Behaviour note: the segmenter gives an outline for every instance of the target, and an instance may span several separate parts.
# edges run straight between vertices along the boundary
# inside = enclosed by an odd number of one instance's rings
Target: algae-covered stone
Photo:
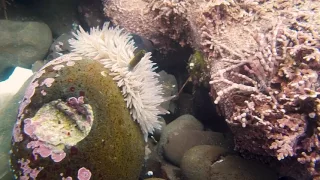
[[[63,56],[50,62],[38,72],[27,90],[19,109],[18,118],[14,128],[11,161],[15,176],[42,179],[59,179],[63,178],[84,179],[138,179],[143,162],[144,154],[144,143],[142,133],[138,125],[133,121],[127,108],[121,92],[107,71],[100,62],[76,57],[71,54]]]

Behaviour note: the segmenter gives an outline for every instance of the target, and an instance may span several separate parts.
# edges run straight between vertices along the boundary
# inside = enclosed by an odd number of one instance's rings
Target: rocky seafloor
[[[318,76],[313,73],[318,71],[319,66],[311,56],[307,64],[293,60],[313,53],[320,61],[319,50],[319,28],[311,31],[303,23],[293,25],[290,30],[308,32],[311,37],[298,36],[303,50],[279,65],[279,70],[286,79],[268,79],[267,67],[258,66],[232,58],[226,51],[233,51],[235,57],[250,56],[249,48],[265,52],[257,59],[262,59],[274,50],[270,41],[278,37],[284,39],[286,29],[279,25],[276,30],[281,29],[277,35],[271,34],[266,39],[260,38],[258,45],[266,45],[266,49],[246,45],[241,53],[234,49],[240,44],[234,43],[231,48],[217,45],[217,41],[229,45],[233,42],[223,34],[215,39],[216,31],[209,35],[212,41],[200,44],[192,38],[206,39],[205,35],[197,34],[196,29],[188,28],[202,23],[203,19],[191,21],[189,16],[198,17],[189,8],[190,3],[196,7],[195,12],[202,8],[206,11],[202,15],[218,25],[224,24],[223,14],[239,25],[245,14],[233,17],[244,9],[250,11],[250,22],[256,22],[258,11],[253,7],[258,5],[244,1],[199,1],[200,8],[192,1],[148,0],[142,1],[147,8],[156,12],[148,24],[140,16],[148,18],[150,11],[144,11],[142,5],[140,14],[135,11],[141,1],[60,0],[26,0],[2,1],[0,6],[0,81],[6,80],[17,66],[30,69],[35,73],[16,94],[0,95],[0,179],[96,179],[201,180],[246,179],[255,180],[315,179],[319,178],[319,136],[317,136],[318,118]],[[80,26],[87,32],[93,27],[102,27],[104,23],[110,21],[113,27],[118,25],[131,34],[137,54],[142,51],[151,52],[151,59],[159,68],[155,70],[159,75],[158,79],[163,88],[163,96],[169,99],[160,105],[171,113],[161,115],[162,128],[149,135],[146,143],[143,139],[143,135],[137,123],[133,121],[122,93],[108,75],[109,71],[104,72],[102,64],[84,58],[80,61],[72,55],[73,48],[69,43]],[[278,96],[269,95],[277,89],[282,95],[288,92],[298,92],[307,91],[308,96],[293,105],[280,102],[282,109],[269,116],[263,114],[271,106],[273,101],[263,97],[261,102],[250,95],[249,91],[229,91],[229,86],[235,86],[227,80],[231,80],[239,84],[261,90],[261,94],[279,100]],[[235,69],[234,74],[228,74],[224,80],[227,85],[218,85],[214,78],[219,75],[209,71],[221,72],[223,66],[210,67],[215,59],[228,59],[230,69]],[[279,158],[280,145],[274,148],[264,147],[270,143],[283,141],[283,137],[289,139],[282,144],[285,150],[292,148],[294,153],[282,152],[283,158]],[[302,87],[302,80],[312,82],[301,89],[278,88],[296,81]],[[225,28],[245,39],[244,30],[229,24]],[[271,82],[271,90],[263,86],[256,86],[252,80],[261,80],[262,77]],[[20,119],[23,141],[16,141],[17,123]],[[276,2],[277,6],[271,8],[280,9],[290,2]],[[266,33],[274,32],[275,28],[270,27],[260,30]],[[310,4],[315,17],[319,18],[319,11]],[[298,79],[293,76],[301,71],[303,77]],[[267,126],[272,123],[274,131],[269,131]],[[261,1],[260,4],[269,4],[274,1]],[[213,102],[220,97],[221,105]],[[135,4],[130,8],[125,6],[131,3]],[[208,4],[210,10],[204,8],[204,4]],[[289,43],[297,43],[293,37]],[[243,76],[250,74],[255,74],[249,78]],[[260,120],[262,114],[268,118]],[[145,31],[150,24],[154,27]],[[69,123],[70,116],[75,123]],[[129,15],[134,19],[124,19]],[[216,29],[206,24],[212,31]],[[308,117],[301,116],[306,112]],[[309,151],[303,154],[305,148]]]

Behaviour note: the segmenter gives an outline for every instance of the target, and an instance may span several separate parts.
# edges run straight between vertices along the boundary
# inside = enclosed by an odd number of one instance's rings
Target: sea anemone
[[[160,104],[166,100],[163,96],[161,83],[160,84],[157,76],[160,76],[154,71],[156,68],[155,64],[150,60],[151,56],[151,52],[144,53],[142,57],[138,59],[138,63],[131,61],[137,61],[134,52],[136,48],[130,34],[126,32],[118,27],[109,27],[109,23],[105,23],[102,28],[91,28],[89,33],[85,32],[80,26],[78,31],[74,34],[75,38],[70,40],[70,43],[73,48],[73,53],[102,62],[109,71],[113,79],[121,90],[127,105],[134,120],[138,122],[144,135],[146,141],[149,133],[153,133],[154,129],[161,129],[161,124],[158,120],[159,115],[169,112],[160,107]],[[141,52],[137,54],[141,56]]]

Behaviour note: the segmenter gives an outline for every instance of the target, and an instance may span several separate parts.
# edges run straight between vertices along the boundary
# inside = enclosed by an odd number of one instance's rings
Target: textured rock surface
[[[163,34],[167,32],[162,27],[160,20],[154,20],[154,16],[141,16],[144,12],[148,11],[148,1],[140,1],[138,2],[129,0],[113,1],[103,1],[106,3],[104,11],[107,16],[111,18],[111,21],[117,25],[121,24],[121,26],[126,28],[129,31],[136,34],[141,35],[146,38],[153,41],[156,47],[161,47],[166,43],[171,40]]]
[[[78,8],[77,8],[79,15],[79,19],[82,27],[86,29],[88,29],[94,27],[102,27],[102,26],[106,20],[107,22],[105,15],[104,17],[103,12],[101,6],[101,1],[99,0],[81,0],[80,2],[79,0]]]
[[[227,155],[227,150],[220,147],[204,145],[200,145],[192,148],[186,152],[182,160],[181,167],[182,174],[184,179],[189,180],[198,180],[202,179],[213,180],[224,180],[222,179],[235,180],[241,179],[250,180],[276,180],[278,176],[274,172],[263,166],[253,161],[243,159],[235,155]]]
[[[107,179],[138,179],[139,174],[142,166],[144,154],[144,143],[141,130],[137,124],[132,120],[121,93],[119,89],[101,63],[97,61],[85,60],[75,56],[70,55],[66,55],[52,61],[39,71],[26,91],[25,96],[19,108],[18,118],[14,128],[11,161],[15,176],[20,177],[32,177],[37,176],[37,179],[55,179],[71,177],[74,179],[81,176],[94,179],[106,178]],[[80,124],[87,121],[92,122],[91,130],[85,138],[74,145],[71,145],[62,139],[58,145],[51,139],[55,136],[50,137],[42,136],[38,130],[41,129],[45,122],[50,123],[52,119],[47,119],[37,120],[38,116],[35,116],[45,104],[60,99],[68,104],[66,107],[77,110],[78,116],[65,109],[59,114],[70,119],[70,123],[75,123],[71,120],[78,117],[83,113],[87,115],[84,120],[77,120],[75,127],[80,129],[85,128]],[[71,97],[75,97],[80,101],[79,97],[84,97],[83,102],[91,106],[93,113],[88,120],[88,111],[77,105],[73,106],[74,103],[67,99]],[[65,126],[59,131],[67,133],[62,137],[73,136],[72,127]],[[57,111],[49,109],[50,115]],[[53,115],[45,116],[39,118],[48,118]],[[59,123],[53,127],[62,127]],[[66,121],[61,121],[62,125]]]
[[[226,137],[221,133],[213,132],[209,131],[189,130],[179,130],[170,134],[167,140],[167,142],[163,147],[164,151],[164,155],[169,161],[178,166],[180,166],[180,163],[183,156],[185,152],[186,152],[191,148],[195,146],[202,145],[214,145],[222,147],[231,150],[233,149],[233,142],[232,138],[228,138]]]
[[[4,108],[4,107],[7,103],[10,99],[11,101],[11,99],[13,95],[12,93],[4,93],[0,95],[0,109]]]
[[[18,66],[26,68],[31,68],[31,65],[36,61],[44,58],[52,42],[52,36],[51,31],[47,25],[43,23],[33,22],[23,22],[4,20],[0,20],[0,80],[5,80],[1,75],[7,68]]]
[[[172,180],[180,180],[181,178],[181,173],[180,168],[177,167],[168,163],[162,163],[161,169],[164,174],[165,179]]]
[[[73,38],[73,35],[70,33],[64,33],[59,36],[59,37],[55,39],[53,43],[51,44],[48,56],[46,57],[46,61],[49,61],[57,58],[65,54],[66,54],[70,53],[72,49],[68,41]]]
[[[21,88],[15,95],[10,95],[10,100],[5,104],[0,104],[0,163],[0,179],[3,180],[12,180],[12,172],[10,171],[9,164],[10,157],[9,153],[11,146],[11,140],[12,130],[15,122],[20,100],[21,100],[24,95],[24,91],[32,79],[30,77],[26,82]]]
[[[215,162],[220,159],[220,156],[225,155],[229,152],[225,149],[221,147],[208,145],[200,145],[194,147],[190,149],[184,154],[182,159],[180,169],[181,167],[182,176],[186,179],[190,180],[205,179],[210,179],[210,166]]]
[[[183,129],[196,130],[203,130],[203,125],[195,118],[191,115],[187,114],[179,117],[172,122],[167,125],[166,126],[163,130],[161,135],[160,140],[158,144],[158,152],[159,154],[163,154],[163,147],[167,142],[169,136],[176,131]]]
[[[62,0],[47,0],[45,1],[38,1],[34,4],[34,8],[36,12],[38,17],[49,26],[52,31],[54,37],[57,37],[64,33],[68,33],[69,32],[75,28],[80,24],[79,21],[77,9],[78,0],[70,0],[66,1]]]
[[[173,75],[169,74],[164,71],[161,71],[157,74],[159,74],[159,81],[163,86],[163,96],[166,97],[171,97],[177,94],[178,92],[178,88],[177,81]],[[172,113],[174,113],[176,109],[176,104],[171,101],[166,101],[161,104],[162,107],[169,110]]]

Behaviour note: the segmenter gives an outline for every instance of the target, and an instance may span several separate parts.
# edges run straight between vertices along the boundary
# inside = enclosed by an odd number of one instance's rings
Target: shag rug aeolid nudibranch
[[[73,53],[95,60],[101,61],[109,71],[114,80],[121,89],[122,93],[133,118],[135,120],[140,124],[145,139],[146,141],[149,133],[153,133],[154,129],[161,129],[161,124],[158,120],[158,115],[167,113],[167,111],[162,109],[159,105],[163,102],[166,101],[162,94],[162,86],[159,82],[158,78],[158,74],[154,72],[156,68],[150,59],[151,57],[151,52],[145,53],[138,63],[132,68],[129,64],[134,57],[134,52],[135,48],[131,35],[118,27],[109,27],[109,23],[105,23],[102,29],[98,28],[91,28],[90,32],[85,32],[80,26],[78,31],[74,34],[75,38],[70,40],[69,42],[73,48]]]

